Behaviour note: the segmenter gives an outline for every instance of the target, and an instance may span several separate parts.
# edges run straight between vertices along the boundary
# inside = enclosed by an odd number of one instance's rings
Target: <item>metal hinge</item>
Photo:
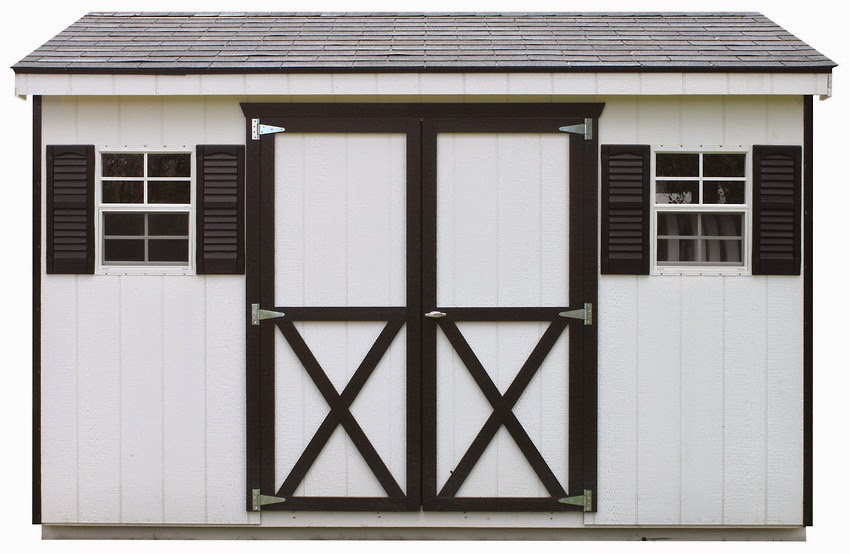
[[[558,131],[569,133],[580,134],[584,135],[585,140],[589,141],[593,139],[593,120],[589,118],[585,118],[585,124],[580,124],[560,127]]]
[[[285,128],[281,127],[262,124],[260,124],[259,119],[252,119],[252,140],[259,140],[262,135],[284,132]]]
[[[592,490],[584,490],[583,495],[579,496],[567,497],[559,499],[558,503],[581,506],[584,512],[588,512],[592,510]]]
[[[282,312],[260,309],[259,304],[255,303],[251,305],[251,319],[252,325],[256,326],[260,325],[260,321],[268,319],[280,318],[286,315]]]
[[[561,312],[558,315],[562,317],[582,320],[585,325],[593,325],[593,314],[592,303],[585,303],[583,309],[572,310]]]
[[[435,319],[444,317],[448,314],[438,311],[432,311],[425,314],[424,313],[425,317]]]
[[[272,504],[282,503],[286,501],[285,498],[261,494],[259,489],[252,489],[252,511],[260,511],[262,506]]]

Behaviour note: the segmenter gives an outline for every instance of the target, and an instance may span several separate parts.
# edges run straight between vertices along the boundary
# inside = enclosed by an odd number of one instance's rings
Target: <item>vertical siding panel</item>
[[[302,133],[289,134],[284,132],[275,137],[276,156],[275,161],[276,188],[275,203],[275,297],[276,305],[306,305],[305,287],[306,273],[306,226],[307,214],[305,197],[306,193],[306,135]]]
[[[719,145],[723,143],[723,102],[721,98],[698,97],[683,97],[681,101],[682,111],[682,144],[695,146],[708,145]]]
[[[299,261],[305,268],[304,288],[306,305],[349,306],[351,299],[348,294],[347,249],[348,242],[346,217],[348,197],[347,190],[347,148],[345,135],[339,134],[326,135],[312,134],[305,137],[305,185],[304,201],[305,235],[304,260]],[[291,263],[299,263],[298,259]]]
[[[802,474],[803,461],[802,434],[803,407],[802,403],[803,389],[801,368],[803,363],[802,327],[800,321],[802,310],[802,280],[798,277],[775,277],[768,277],[767,322],[768,327],[767,362],[767,509],[766,519],[768,524],[802,524],[803,489]]]
[[[123,276],[121,280],[121,366],[122,490],[122,515],[124,523],[158,523],[163,521],[163,377],[162,278],[151,276]]]
[[[235,97],[197,97],[196,101],[204,103],[204,109],[205,139],[207,144],[245,144],[245,137],[246,121],[239,104],[245,98]]]
[[[596,522],[608,524],[637,524],[638,471],[641,467],[638,463],[638,399],[637,395],[639,339],[639,278],[632,276],[607,276],[599,279],[599,387],[598,480],[599,495]]]
[[[76,139],[79,144],[110,145],[119,145],[118,135],[119,103],[117,97],[78,97],[77,102],[77,135]]]
[[[404,306],[406,301],[405,268],[401,261],[405,260],[405,171],[404,147],[405,138],[402,134],[376,134],[348,135],[346,141],[346,157],[348,164],[346,175],[347,277],[349,302],[358,305],[385,306]]]
[[[457,203],[455,190],[457,186],[455,175],[456,134],[439,133],[437,137],[437,180],[439,188],[437,195],[437,284],[437,306],[456,306],[458,301],[455,297],[455,285],[457,281],[456,270],[456,262],[458,257],[453,238],[456,234],[457,222],[456,209]],[[424,305],[423,309],[432,309]]]
[[[767,98],[767,143],[783,145],[803,143],[803,96],[778,96]]]
[[[206,276],[206,357],[207,383],[206,394],[207,518],[207,523],[245,523],[258,518],[245,511],[246,488],[245,475],[246,458],[245,453],[245,285],[244,278],[233,276]]]
[[[566,217],[569,213],[569,138],[565,136],[556,136],[542,135],[540,157],[541,190],[539,211],[540,215],[541,273],[541,301],[543,306],[558,305],[566,305],[569,301],[569,260],[566,254],[569,250],[569,225]]]
[[[681,99],[676,97],[638,97],[638,104],[638,140],[639,144],[661,145],[682,144],[681,132]]]
[[[499,181],[497,165],[497,142],[495,136],[478,134],[439,134],[438,139],[438,183],[437,202],[438,213],[448,215],[437,219],[437,304],[443,306],[459,305],[470,306],[495,306],[498,299],[498,229],[499,198],[497,193]],[[449,150],[453,150],[450,166],[446,165],[444,174],[442,156]],[[444,191],[452,197],[453,205],[446,205],[443,201]],[[444,182],[442,178],[449,173],[453,176],[451,182]],[[443,271],[445,264],[454,269],[453,274]],[[445,259],[451,251],[455,263]],[[452,250],[444,250],[444,245],[452,244]]]
[[[724,145],[743,145],[762,144],[767,140],[766,125],[766,102],[765,97],[724,97],[725,116],[724,121]]]
[[[682,492],[682,524],[709,524],[722,523],[723,461],[723,349],[724,345],[723,278],[715,276],[683,277],[682,338],[682,389],[681,394],[682,416]]]
[[[640,127],[639,108],[639,97],[613,97],[605,99],[606,104],[599,121],[599,144],[634,144],[638,142],[638,135]]]
[[[499,134],[496,138],[497,150],[495,164],[499,181],[497,196],[497,235],[492,238],[496,241],[497,306],[540,306],[542,298],[542,283],[545,277],[542,272],[542,237],[541,145],[539,136],[524,134],[519,135]],[[480,164],[487,164],[487,159],[472,163],[469,159],[465,162],[474,168]],[[561,218],[559,228],[566,227],[566,218]],[[565,206],[560,206],[563,215]]]
[[[55,144],[76,144],[77,136],[77,99],[73,97],[47,97],[43,98],[42,112],[43,130],[43,139],[44,145]]]
[[[164,369],[164,437],[165,521],[172,523],[205,523],[206,503],[205,479],[206,475],[205,426],[206,409],[205,370],[206,361],[205,340],[205,298],[202,277],[163,277],[164,293],[163,303]]]
[[[317,134],[305,134],[304,162],[305,166],[304,206],[304,260],[291,260],[291,263],[301,263],[305,269],[303,285],[305,305],[347,306],[358,303],[349,294],[348,253],[348,201],[348,140],[345,134]],[[348,338],[345,324],[305,323],[298,327],[305,341],[321,364],[337,391],[343,390],[350,374],[348,363]],[[349,457],[360,456],[341,427],[337,428],[309,473],[307,483],[311,494],[328,495],[344,495],[347,489]],[[314,386],[305,373],[305,387]]]
[[[162,109],[162,97],[119,97],[119,134],[118,141],[120,145],[135,146],[161,146],[163,142]]]
[[[640,341],[638,387],[638,464],[640,469],[638,475],[638,524],[677,524],[680,520],[680,433],[681,323],[681,278],[655,276],[639,280],[639,302],[640,324],[638,331]]]
[[[71,523],[79,521],[78,502],[78,484],[77,369],[78,352],[77,329],[77,297],[76,276],[48,276],[43,278],[42,293],[42,426],[41,437],[42,459],[42,518],[44,523]]]
[[[724,524],[765,524],[766,436],[766,287],[766,277],[747,277],[743,278],[726,278],[725,283],[725,412]]]
[[[162,122],[163,144],[171,146],[194,145],[204,140],[204,102],[196,97],[170,97],[163,99],[162,112]]]
[[[541,305],[543,276],[542,272],[541,145],[540,136],[526,135],[496,134],[496,166],[499,181],[497,203],[497,233],[495,237],[497,252],[497,305]],[[503,323],[495,324],[495,361],[485,365],[502,393],[506,391],[542,333],[538,323]],[[505,429],[500,429],[495,438],[496,494],[508,496],[532,496],[540,493],[539,481]],[[539,373],[529,384],[515,409],[533,441],[539,446],[541,379]],[[540,82],[509,78],[509,86],[540,86]],[[525,409],[524,397],[531,401],[537,410]],[[488,160],[481,160],[468,165],[486,164]]]
[[[120,277],[88,276],[78,278],[79,308],[78,328],[79,340],[79,389],[78,402],[79,424],[79,471],[80,487],[79,502],[81,522],[106,523],[119,523],[121,519],[121,388]]]

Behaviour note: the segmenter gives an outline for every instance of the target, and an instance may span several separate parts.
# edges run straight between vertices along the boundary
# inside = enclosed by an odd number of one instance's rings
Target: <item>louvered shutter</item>
[[[602,194],[601,269],[603,274],[648,274],[650,265],[649,243],[650,147],[646,145],[602,145]]]
[[[196,226],[197,231],[196,254],[196,268],[198,274],[244,274],[244,145],[199,145],[196,150],[197,166],[197,195]]]
[[[94,246],[94,145],[47,145],[46,149],[47,163],[46,272],[50,274],[93,274],[95,265]]]
[[[753,146],[753,246],[752,251],[753,275],[799,275],[801,266],[801,228],[802,160],[802,148],[798,146]]]

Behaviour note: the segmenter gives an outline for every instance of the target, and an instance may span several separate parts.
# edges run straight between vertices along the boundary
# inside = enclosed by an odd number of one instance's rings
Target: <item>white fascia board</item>
[[[561,96],[580,95],[804,95],[831,96],[831,74],[825,73],[632,73],[441,73],[254,74],[154,75],[17,74],[15,84],[15,95],[72,95],[101,96],[124,95],[162,96],[200,95],[327,96],[376,96],[384,94],[427,97],[434,95],[557,95]]]

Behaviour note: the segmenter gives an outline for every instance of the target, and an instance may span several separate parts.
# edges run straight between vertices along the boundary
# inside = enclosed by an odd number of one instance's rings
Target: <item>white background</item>
[[[257,1],[181,0],[133,2],[118,0],[51,2],[29,0],[5,3],[0,21],[0,67],[9,67],[88,11],[460,11],[759,11],[843,66],[834,71],[835,98],[815,104],[815,464],[815,526],[808,531],[808,544],[726,544],[702,543],[687,545],[654,543],[653,551],[711,552],[721,550],[832,551],[848,542],[848,477],[846,451],[848,442],[850,367],[846,359],[846,317],[850,310],[847,291],[850,248],[846,243],[850,185],[846,134],[850,93],[842,78],[850,61],[850,49],[845,18],[837,3],[820,0],[658,1],[631,2],[608,0],[561,2],[537,0],[443,0],[395,2],[376,0]],[[0,477],[0,542],[8,552],[33,551],[141,552],[157,548],[159,552],[222,552],[246,548],[269,552],[283,548],[311,552],[327,549],[346,549],[349,553],[383,551],[401,547],[415,553],[437,548],[470,548],[469,544],[299,542],[295,543],[171,542],[41,542],[39,526],[30,525],[31,261],[31,101],[15,98],[12,70],[0,70],[2,164],[0,233],[3,276],[0,291],[0,348],[2,384],[0,388],[0,415],[3,442]],[[517,544],[479,544],[487,549],[532,548],[546,553],[580,547],[556,543]],[[601,551],[643,549],[640,543],[601,543],[580,548]]]

